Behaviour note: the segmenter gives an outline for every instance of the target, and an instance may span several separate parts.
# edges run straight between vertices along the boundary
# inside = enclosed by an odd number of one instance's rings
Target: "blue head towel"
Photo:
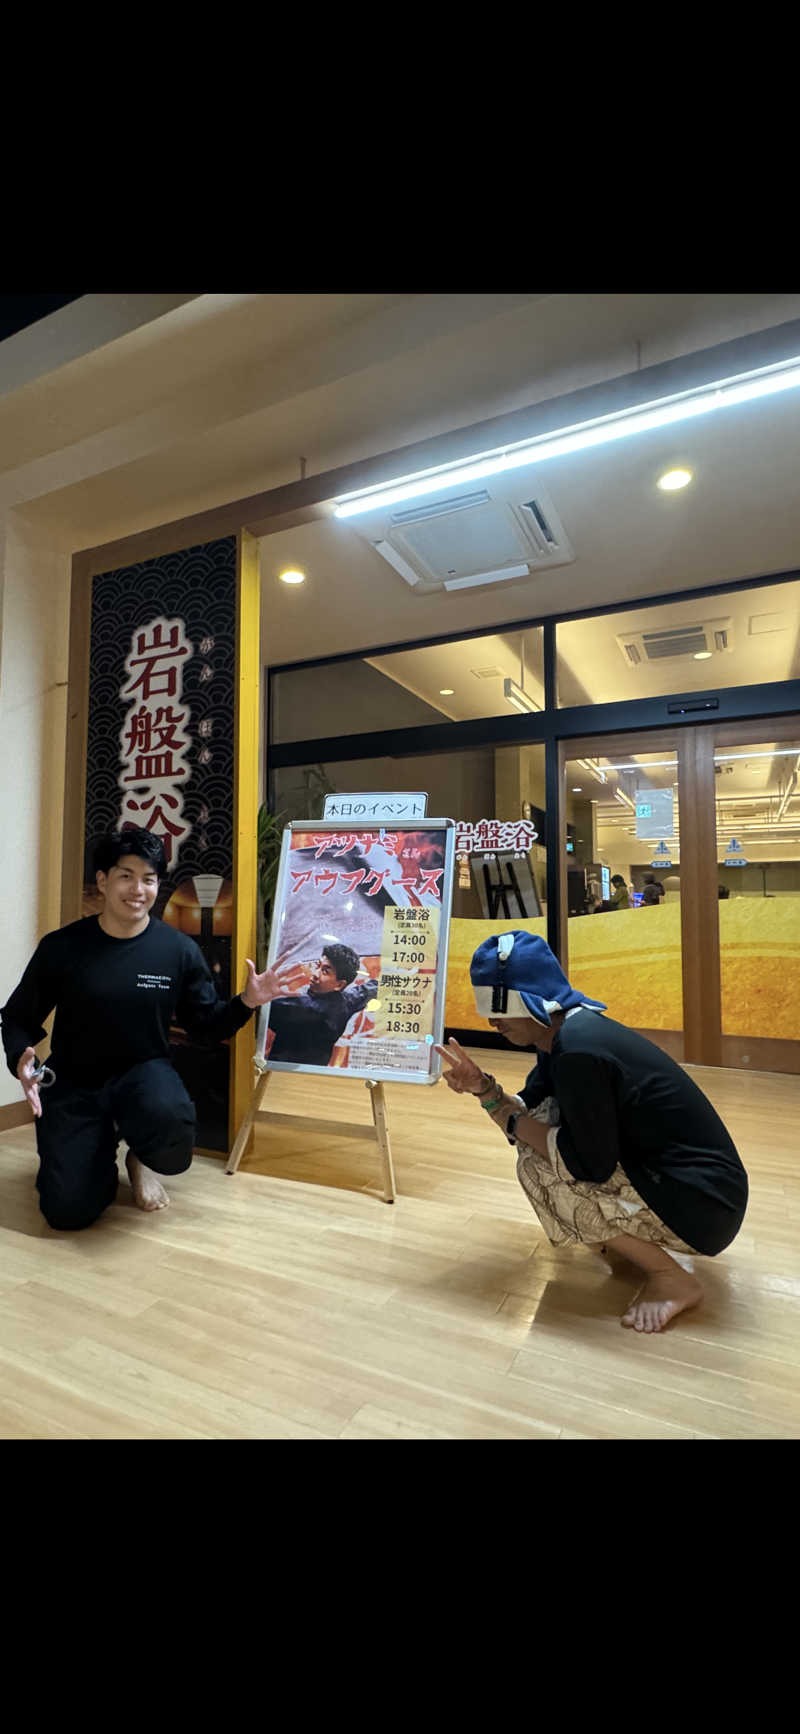
[[[508,933],[489,937],[476,949],[471,962],[470,971],[478,1012],[485,1017],[516,1017],[530,1015],[545,1026],[549,1025],[551,1012],[555,1010],[568,1011],[579,1006],[602,1011],[607,1009],[604,1003],[589,998],[571,986],[552,951],[540,936],[519,929]]]

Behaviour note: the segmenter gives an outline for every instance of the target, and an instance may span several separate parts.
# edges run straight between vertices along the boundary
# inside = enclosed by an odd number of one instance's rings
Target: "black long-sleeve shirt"
[[[364,1008],[377,992],[377,983],[372,980],[365,983],[354,983],[341,990],[320,994],[306,992],[277,998],[269,1003],[269,1028],[275,1032],[275,1038],[268,1055],[270,1062],[328,1066],[333,1047],[353,1015]]]
[[[636,1190],[666,1225],[698,1252],[712,1255],[725,1249],[740,1228],[748,1200],[747,1175],[728,1131],[708,1099],[676,1062],[637,1032],[585,1007],[563,1021],[549,1054],[542,1051],[520,1094],[527,1107],[537,1107],[547,1096],[555,1096],[561,1113],[556,1143],[563,1162],[576,1180],[603,1184],[619,1164]]]
[[[219,997],[208,965],[194,940],[152,916],[145,931],[128,940],[107,935],[96,916],[84,918],[43,936],[17,987],[2,1010],[2,1037],[9,1067],[14,1076],[23,1051],[44,1039],[44,1019],[56,1008],[49,1060],[61,1081],[74,1083],[76,1087],[100,1088],[106,1080],[149,1058],[170,1058],[169,1027],[178,1022],[194,1040],[210,1044],[236,1034],[253,1013],[238,996],[226,1002]]]

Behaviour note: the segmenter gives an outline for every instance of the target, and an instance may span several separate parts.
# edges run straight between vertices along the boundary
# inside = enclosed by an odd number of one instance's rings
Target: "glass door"
[[[563,852],[561,879],[561,931],[567,936],[561,961],[575,985],[607,1003],[610,1015],[642,1032],[681,1062],[800,1073],[800,715],[758,723],[684,725],[673,734],[649,732],[560,743]]]
[[[568,972],[573,984],[606,1003],[610,1016],[636,1029],[680,1061],[685,1058],[682,939],[680,820],[677,738],[648,732],[561,743]]]
[[[715,730],[715,804],[718,881],[722,1035],[722,1063],[728,1066],[788,1072],[800,1072],[800,717],[757,724],[739,724]]]

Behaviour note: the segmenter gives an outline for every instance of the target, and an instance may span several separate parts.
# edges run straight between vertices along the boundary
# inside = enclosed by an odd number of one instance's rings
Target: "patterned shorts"
[[[555,1139],[550,1139],[552,1155],[544,1156],[518,1141],[517,1176],[552,1245],[572,1243],[601,1245],[619,1235],[626,1234],[675,1251],[690,1253],[694,1250],[667,1227],[650,1208],[631,1184],[621,1166],[617,1166],[610,1178],[601,1185],[574,1180],[558,1153]]]

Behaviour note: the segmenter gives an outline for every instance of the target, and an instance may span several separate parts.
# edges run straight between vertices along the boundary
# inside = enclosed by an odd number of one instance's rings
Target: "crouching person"
[[[445,1080],[454,1091],[472,1093],[517,1150],[517,1176],[552,1245],[580,1242],[636,1268],[645,1281],[620,1322],[639,1331],[658,1332],[679,1312],[698,1304],[703,1292],[700,1282],[671,1256],[671,1251],[713,1256],[727,1248],[741,1227],[748,1200],[747,1175],[725,1125],[700,1089],[670,1057],[637,1033],[603,1015],[606,1007],[571,988],[549,946],[538,936],[516,931],[487,939],[472,956],[471,975],[478,1011],[516,1046],[536,1046],[539,1059],[519,1095],[510,1096],[452,1040],[437,1050],[448,1064]]]
[[[210,970],[196,942],[150,914],[166,864],[162,840],[146,830],[128,829],[104,837],[95,852],[96,881],[105,898],[103,912],[45,935],[2,1012],[2,1037],[10,1071],[18,1078],[34,1113],[40,1166],[36,1182],[42,1214],[54,1229],[81,1229],[93,1223],[115,1198],[118,1182],[116,1155],[119,1139],[129,1146],[126,1161],[135,1203],[148,1212],[170,1203],[160,1177],[178,1175],[190,1167],[196,1124],[195,1108],[170,1059],[169,1029],[176,1020],[197,1040],[212,1043],[236,1034],[267,995],[263,979],[248,961],[248,983],[243,993],[226,1002],[219,998]],[[46,1082],[50,1084],[43,1102],[34,1048],[45,1036],[43,1021],[56,1008]]]

